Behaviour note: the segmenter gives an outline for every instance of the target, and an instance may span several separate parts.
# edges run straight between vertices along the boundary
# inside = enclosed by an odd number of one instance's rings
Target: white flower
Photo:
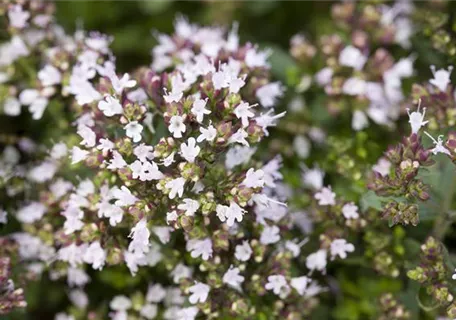
[[[131,230],[129,236],[132,240],[129,245],[128,251],[136,253],[145,253],[149,251],[149,242],[150,232],[147,226],[147,222],[145,218],[142,218]]]
[[[74,316],[70,315],[67,314],[63,312],[60,312],[56,314],[54,320],[75,320]]]
[[[120,189],[116,187],[111,190],[113,199],[117,199],[115,203],[116,206],[128,206],[132,205],[138,201],[138,197],[137,199],[126,186],[122,186]]]
[[[321,249],[316,252],[309,255],[306,260],[306,266],[309,270],[313,271],[314,270],[324,271],[326,269],[327,261],[327,254],[326,250]]]
[[[2,224],[6,224],[8,220],[7,213],[7,212],[1,209],[0,210],[0,223]]]
[[[65,156],[67,155],[68,149],[65,143],[61,142],[54,144],[50,152],[50,156],[54,159],[60,159]]]
[[[148,160],[152,160],[154,157],[153,151],[153,147],[151,146],[146,145],[143,143],[134,148],[133,152],[136,157],[142,162],[146,162]]]
[[[260,87],[256,92],[256,96],[259,100],[261,105],[264,107],[271,107],[275,104],[278,97],[282,96],[284,89],[279,82],[273,82]]]
[[[359,218],[358,207],[352,202],[345,204],[342,208],[342,213],[346,219],[357,219]]]
[[[315,194],[314,197],[317,201],[318,199],[318,204],[322,206],[327,205],[335,205],[335,193],[332,191],[330,185],[329,187],[325,187]]]
[[[206,100],[198,99],[196,99],[191,110],[191,112],[195,115],[198,122],[200,123],[203,121],[204,115],[210,114],[212,112],[211,111],[205,108],[207,102],[207,98]]]
[[[86,294],[82,290],[78,289],[74,289],[69,293],[69,297],[72,303],[77,307],[81,309],[84,309],[88,304],[88,298]]]
[[[57,165],[55,162],[51,161],[44,161],[44,162],[37,166],[32,168],[28,173],[28,178],[32,181],[41,183],[52,179],[54,176],[57,170]]]
[[[291,252],[293,256],[294,257],[298,257],[301,251],[301,246],[305,244],[308,240],[306,239],[300,243],[297,243],[294,241],[287,240],[285,243],[285,248]]]
[[[264,176],[265,176],[264,171],[260,169],[256,170],[252,168],[251,168],[246,172],[246,177],[241,184],[242,185],[246,186],[248,188],[261,188],[263,187],[265,183]]]
[[[132,175],[133,179],[135,179],[139,178],[139,180],[144,181],[158,180],[163,178],[164,176],[159,170],[158,165],[154,162],[149,162],[147,161],[143,163],[141,161],[137,160],[136,161],[129,165],[129,167],[132,171]]]
[[[128,92],[127,97],[130,100],[134,102],[143,103],[148,99],[147,93],[142,88],[138,88],[138,89]]]
[[[165,188],[170,189],[169,198],[172,199],[174,199],[177,194],[179,198],[182,197],[184,191],[185,179],[181,177],[169,181],[165,184]]]
[[[111,226],[115,226],[122,221],[123,215],[123,209],[116,205],[110,204],[109,202],[105,202],[97,205],[99,210],[98,215],[99,217],[103,217],[109,218],[109,222]]]
[[[0,72],[0,84],[2,84],[8,81],[9,79],[9,75],[5,72]]]
[[[167,224],[168,224],[173,221],[177,221],[178,215],[177,216],[177,211],[175,210],[172,211],[167,213],[166,216],[166,220]]]
[[[256,151],[256,148],[251,148],[237,145],[231,148],[230,148],[226,154],[225,167],[226,165],[227,169],[231,169],[238,165],[247,163],[251,158]]]
[[[83,197],[87,197],[88,195],[96,193],[95,192],[95,186],[91,180],[87,179],[81,181],[76,191],[77,194]]]
[[[78,147],[74,146],[72,149],[72,164],[75,164],[81,161],[86,159],[89,154],[89,152]]]
[[[253,252],[248,242],[249,241],[242,241],[244,242],[240,245],[237,245],[235,248],[235,255],[236,259],[244,262],[249,260]]]
[[[9,116],[16,116],[20,115],[21,111],[21,105],[19,102],[19,100],[13,97],[9,97],[4,101],[3,108],[3,113]]]
[[[19,96],[20,103],[27,106],[33,103],[40,95],[37,89],[26,89],[22,91]]]
[[[240,128],[230,137],[228,142],[231,144],[234,143],[239,143],[245,146],[249,146],[248,140],[244,139],[248,137],[248,133],[242,128]]]
[[[148,289],[146,297],[146,301],[148,302],[155,303],[159,303],[165,299],[166,295],[166,291],[161,284],[153,284],[155,285],[149,284]]]
[[[192,270],[188,267],[184,265],[181,263],[179,263],[171,273],[171,275],[173,278],[174,283],[179,283],[180,280],[183,279],[191,278],[192,274]]]
[[[280,239],[280,229],[275,225],[271,226],[269,226],[265,227],[261,234],[260,238],[260,242],[265,245],[272,244],[278,242]]]
[[[391,166],[391,162],[387,160],[388,159],[381,157],[378,161],[372,168],[374,171],[378,172],[381,176],[385,176],[389,174]]]
[[[99,143],[96,148],[99,150],[101,150],[103,152],[107,152],[113,150],[115,146],[113,142],[108,139],[101,138],[99,141]]]
[[[201,135],[198,136],[197,141],[198,142],[202,142],[206,140],[206,141],[211,142],[214,140],[217,134],[217,132],[215,128],[214,128],[212,124],[210,124],[207,129],[200,127],[200,131]]]
[[[283,295],[285,292],[285,297],[288,293],[289,289],[289,287],[285,277],[282,275],[272,275],[268,276],[268,283],[264,287],[268,290],[272,290],[274,294],[279,295]]]
[[[185,307],[187,308],[182,308],[178,310],[176,315],[177,319],[178,320],[194,320],[199,311],[199,308],[195,307]],[[175,319],[174,316],[170,318],[168,318],[169,320],[174,319]]]
[[[359,131],[367,127],[369,123],[368,124],[368,119],[365,113],[359,110],[356,110],[353,114],[351,125],[353,130],[358,131]]]
[[[188,140],[187,144],[183,143],[182,143],[180,147],[182,158],[183,156],[187,162],[193,163],[198,155],[201,149],[200,147],[196,145],[196,141],[195,138],[191,137]]]
[[[324,86],[330,83],[331,80],[334,72],[333,71],[330,67],[325,67],[315,74],[315,78],[317,83],[321,86]]]
[[[286,112],[286,111],[283,112],[279,114],[275,114],[274,115],[273,110],[269,110],[265,113],[262,113],[258,116],[255,119],[256,123],[262,128],[265,135],[265,136],[269,136],[269,133],[268,128],[271,127],[275,127],[277,124],[278,119],[279,119],[285,116]]]
[[[157,316],[158,312],[158,308],[157,305],[153,304],[145,304],[145,305],[141,307],[140,312],[139,312],[141,316],[149,320],[153,319]]]
[[[355,69],[356,70],[361,70],[366,62],[367,61],[367,57],[363,55],[361,51],[355,47],[350,45],[348,46],[347,46],[340,52],[339,57],[339,63],[340,65],[350,67]]]
[[[218,218],[219,218],[221,222],[225,222],[226,220],[226,213],[229,207],[224,205],[217,204],[216,209],[216,213]]]
[[[143,253],[137,252],[123,251],[124,260],[132,275],[135,276],[138,271],[138,266],[144,266],[148,264],[147,257]]]
[[[305,185],[315,190],[320,190],[323,186],[323,181],[325,173],[320,169],[318,168],[314,168],[310,169],[305,169],[304,174],[303,172],[302,178],[304,185]]]
[[[127,164],[120,153],[114,150],[112,153],[112,158],[107,167],[108,169],[113,170],[119,169],[123,168],[127,166]]]
[[[48,102],[48,100],[47,99],[43,97],[38,97],[29,107],[29,112],[32,113],[32,117],[34,120],[38,120],[41,119],[44,112],[47,106]]]
[[[188,216],[193,216],[198,209],[199,209],[200,205],[198,201],[189,198],[185,198],[184,200],[183,198],[183,203],[178,205],[178,209],[181,210],[185,210],[185,215]]]
[[[291,278],[291,282],[290,283],[293,288],[297,291],[299,295],[303,296],[305,292],[308,285],[311,281],[311,279],[305,276],[300,276],[302,277]]]
[[[87,147],[94,147],[96,144],[96,135],[94,131],[90,128],[84,125],[78,127],[77,134],[83,138],[83,140],[79,143]]]
[[[212,242],[210,238],[206,238],[202,240],[192,239],[188,241],[186,247],[187,251],[191,251],[191,256],[194,258],[201,256],[202,259],[206,261],[212,256],[213,251],[212,246]]]
[[[158,227],[153,227],[152,230],[157,237],[158,237],[160,241],[164,244],[168,243],[170,239],[171,233],[174,229],[170,227],[162,226],[156,226]]]
[[[204,303],[207,299],[210,289],[211,288],[207,285],[196,281],[195,285],[194,285],[189,288],[189,293],[190,291],[191,295],[189,298],[189,302],[193,304],[200,302],[200,303]]]
[[[67,88],[69,93],[73,94],[78,104],[82,106],[82,105],[90,103],[97,100],[99,100],[103,97],[101,95],[89,81],[85,79],[81,79],[80,77],[72,75],[69,86]]]
[[[268,50],[262,51],[257,51],[257,48],[251,48],[246,52],[245,61],[246,65],[251,68],[261,67],[265,67],[268,68],[269,64],[267,63],[267,59],[271,54],[272,52]]]
[[[136,85],[136,81],[134,80],[130,80],[130,74],[126,73],[119,79],[116,74],[111,74],[109,77],[111,81],[113,87],[116,92],[116,93],[120,95],[125,88],[131,88],[135,86]]]
[[[293,142],[293,147],[298,156],[302,159],[306,159],[309,155],[311,146],[309,141],[308,140],[308,139],[301,135],[297,135]]]
[[[170,166],[171,164],[175,162],[174,158],[175,154],[175,152],[173,152],[163,160],[163,165],[166,167]]]
[[[451,156],[451,154],[449,150],[443,146],[443,135],[439,135],[436,141],[429,133],[425,132],[424,133],[434,142],[432,143],[436,146],[430,151],[435,155],[439,153],[443,153],[448,155]]]
[[[123,113],[123,109],[121,104],[120,104],[119,100],[112,96],[106,96],[104,100],[100,100],[98,104],[98,108],[102,111],[105,116],[110,117],[118,114],[122,114]]]
[[[83,258],[85,263],[92,264],[92,268],[96,270],[101,270],[103,267],[105,263],[106,257],[106,252],[101,246],[99,241],[94,241],[96,242],[91,243],[85,252],[85,253]]]
[[[344,239],[334,239],[330,245],[331,259],[334,259],[338,255],[341,259],[345,259],[347,256],[347,252],[353,252],[355,248],[353,244],[349,243]]]
[[[240,275],[240,269],[237,267],[233,268],[232,264],[230,267],[223,276],[222,281],[230,286],[234,287],[235,288],[240,288],[240,286],[244,281],[244,277]]]
[[[109,305],[112,310],[119,311],[125,311],[131,308],[132,307],[132,303],[130,299],[127,297],[123,295],[117,295],[119,296],[115,296],[111,301]]]
[[[183,91],[187,89],[187,84],[183,81],[182,76],[180,73],[178,73],[171,76],[171,84],[172,90],[168,94],[167,88],[164,88],[165,94],[163,97],[165,101],[165,102],[170,103],[175,102],[179,102],[183,96]]]
[[[38,77],[44,87],[55,85],[61,83],[62,77],[61,79],[61,74],[59,70],[53,66],[48,64],[43,69],[38,72]]]
[[[423,108],[423,113],[420,112],[421,100],[419,100],[417,111],[410,113],[410,111],[407,107],[407,111],[409,118],[409,122],[411,126],[412,130],[412,133],[418,133],[419,129],[427,124],[430,121],[424,121],[425,114],[426,112],[426,108]]]
[[[226,220],[226,222],[229,227],[233,226],[235,221],[241,222],[243,218],[243,216],[246,211],[242,208],[235,202],[231,200],[229,208],[228,206],[224,212],[224,213]]]
[[[357,77],[351,77],[345,81],[343,86],[342,88],[342,92],[348,95],[354,95],[352,96],[359,95],[363,95],[365,94],[367,89],[367,85],[366,81]]]
[[[223,88],[229,88],[229,93],[238,93],[240,89],[245,85],[245,75],[238,79],[238,76],[241,66],[239,61],[230,58],[228,63],[220,64],[219,71],[212,73],[212,80],[215,90],[219,90]]]
[[[9,23],[13,28],[21,29],[27,26],[27,21],[30,17],[30,13],[27,11],[23,11],[23,9],[21,5],[14,5],[13,7],[12,5],[8,11],[8,15]]]
[[[436,86],[439,90],[443,92],[446,91],[447,85],[451,82],[450,77],[451,74],[453,69],[453,66],[449,66],[447,70],[443,69],[438,69],[440,70],[436,71],[435,66],[431,65],[431,70],[434,76],[434,78],[428,81],[433,85]]]
[[[20,222],[25,223],[32,223],[39,220],[43,217],[47,210],[46,206],[38,202],[32,202],[32,203],[19,209],[16,215],[16,217]]]
[[[72,287],[75,286],[79,286],[79,287],[83,286],[89,282],[90,282],[90,278],[89,277],[85,271],[81,269],[73,267],[69,267],[67,271],[67,281],[68,285]]]
[[[124,128],[125,131],[126,129],[126,135],[130,138],[132,138],[134,142],[139,142],[142,138],[141,134],[143,130],[143,126],[136,121],[130,121]]]
[[[180,116],[172,116],[170,120],[170,123],[168,127],[169,131],[172,133],[174,138],[182,138],[182,132],[183,134],[186,130],[186,127],[184,123],[183,122],[183,118]]]
[[[85,251],[87,247],[87,244],[83,244],[79,246],[74,243],[71,243],[70,245],[60,248],[57,254],[58,256],[58,260],[65,261],[69,263],[72,267],[76,267],[78,264],[82,264]],[[82,269],[81,272],[83,272]]]
[[[234,113],[238,119],[241,119],[242,125],[243,127],[247,127],[249,124],[249,118],[251,118],[255,116],[255,114],[254,113],[250,111],[250,108],[254,107],[255,105],[250,106],[247,102],[242,102],[234,109]]]

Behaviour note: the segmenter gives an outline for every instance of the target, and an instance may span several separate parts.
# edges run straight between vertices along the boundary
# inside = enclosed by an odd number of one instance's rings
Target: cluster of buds
[[[373,181],[369,184],[369,188],[375,191],[378,196],[395,198],[404,197],[404,202],[399,202],[395,200],[388,201],[384,208],[383,214],[383,218],[389,220],[394,224],[401,223],[406,225],[411,224],[415,226],[418,224],[419,220],[418,212],[416,204],[409,202],[416,200],[425,201],[429,199],[428,187],[417,176],[420,169],[431,165],[435,162],[431,157],[432,151],[427,149],[422,145],[421,138],[417,133],[413,133],[409,136],[404,138],[400,144],[391,147],[385,152],[385,156],[391,165],[391,168],[386,172],[379,172],[374,170],[373,176]]]
[[[448,315],[453,318],[455,315],[456,306],[453,302],[454,298],[451,287],[448,281],[450,272],[445,262],[443,245],[439,241],[432,237],[428,237],[425,242],[421,247],[420,264],[406,273],[408,277],[422,284],[426,288],[426,292],[436,300],[439,307],[446,308]]]
[[[385,293],[379,299],[381,311],[381,315],[376,319],[381,320],[406,320],[411,318],[410,312],[390,293]]]

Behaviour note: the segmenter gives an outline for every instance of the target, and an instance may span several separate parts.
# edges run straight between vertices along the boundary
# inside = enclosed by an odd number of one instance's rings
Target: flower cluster
[[[404,100],[401,84],[403,79],[413,76],[413,56],[406,57],[396,60],[387,49],[396,43],[405,48],[410,46],[409,39],[413,31],[411,23],[408,16],[413,8],[412,3],[400,1],[390,5],[385,4],[377,5],[365,3],[346,2],[334,5],[332,11],[333,18],[337,26],[339,33],[327,34],[322,35],[317,45],[313,45],[302,35],[297,35],[291,39],[291,53],[307,72],[303,76],[297,86],[297,91],[303,91],[308,89],[310,81],[322,88],[327,96],[324,103],[330,114],[336,115],[349,113],[352,129],[356,131],[362,130],[369,126],[369,117],[374,123],[385,126],[393,126],[400,114],[399,104]],[[308,73],[313,73],[316,65],[319,69],[310,79]]]
[[[437,303],[437,307],[446,309],[448,316],[453,318],[456,314],[456,306],[453,302],[454,298],[454,294],[448,281],[449,275],[449,271],[445,263],[444,254],[444,250],[441,243],[433,237],[428,237],[425,242],[421,247],[421,261],[419,266],[407,272],[408,277],[422,284],[426,289],[426,293],[434,298]]]
[[[284,114],[274,114],[273,106],[284,90],[280,84],[269,80],[268,52],[249,44],[240,46],[235,26],[228,34],[221,28],[198,27],[179,17],[176,21],[176,33],[172,36],[158,35],[159,44],[153,51],[152,68],[142,67],[133,74],[118,75],[109,45],[112,39],[100,34],[79,32],[73,36],[61,34],[49,48],[44,48],[46,59],[38,72],[37,87],[21,89],[17,99],[23,105],[30,106],[34,120],[41,117],[49,100],[63,101],[71,106],[73,129],[68,129],[65,139],[51,146],[42,162],[25,168],[25,179],[33,185],[33,195],[11,215],[21,223],[27,232],[13,234],[12,239],[17,242],[21,259],[33,264],[36,274],[47,270],[51,279],[58,280],[65,276],[68,285],[75,288],[70,293],[70,300],[80,309],[89,310],[84,286],[91,281],[86,265],[98,270],[125,264],[133,276],[141,276],[149,268],[168,270],[166,276],[150,286],[148,295],[141,298],[117,296],[110,303],[112,319],[124,319],[131,312],[150,320],[162,312],[167,319],[193,319],[200,312],[212,317],[224,312],[235,317],[248,317],[255,312],[270,312],[292,318],[301,314],[298,305],[315,306],[314,296],[325,290],[311,276],[315,271],[325,273],[327,257],[344,259],[355,247],[339,236],[326,239],[327,244],[304,260],[309,273],[295,273],[291,265],[297,263],[305,239],[296,235],[292,217],[288,214],[285,195],[281,191],[280,156],[263,163],[253,158],[255,147]],[[245,299],[252,294],[267,299],[275,296],[278,302],[272,306],[260,301]],[[44,98],[40,109],[31,105]],[[64,312],[56,318],[66,318]]]

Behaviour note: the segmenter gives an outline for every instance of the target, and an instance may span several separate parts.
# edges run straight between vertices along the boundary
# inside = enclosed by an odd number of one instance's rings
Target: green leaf
[[[278,46],[274,44],[268,44],[265,46],[273,51],[269,59],[271,65],[271,69],[273,76],[284,83],[287,83],[288,72],[292,72],[288,70],[296,69],[297,67],[294,61],[290,55],[285,50]]]
[[[382,200],[385,198],[377,196],[374,191],[368,191],[368,192],[364,194],[361,198],[360,202],[361,208],[364,211],[368,209],[369,208],[373,208],[378,210],[382,210],[383,206],[382,205]]]

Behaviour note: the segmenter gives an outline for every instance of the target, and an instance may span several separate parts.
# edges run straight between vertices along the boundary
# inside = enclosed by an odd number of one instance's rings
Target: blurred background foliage
[[[274,0],[254,1],[182,1],[161,0],[157,1],[57,1],[57,20],[68,32],[73,31],[78,27],[82,27],[86,30],[94,30],[114,36],[113,50],[118,60],[118,65],[121,71],[127,71],[139,65],[149,64],[151,60],[150,51],[156,42],[152,32],[172,33],[174,18],[180,14],[186,16],[193,23],[231,27],[234,20],[239,22],[241,41],[251,41],[264,46],[272,47],[277,55],[281,58],[274,67],[279,73],[283,72],[284,61],[291,61],[288,55],[289,39],[295,34],[303,30],[311,34],[325,25],[324,20],[330,18],[329,12],[332,1],[278,1]]]

